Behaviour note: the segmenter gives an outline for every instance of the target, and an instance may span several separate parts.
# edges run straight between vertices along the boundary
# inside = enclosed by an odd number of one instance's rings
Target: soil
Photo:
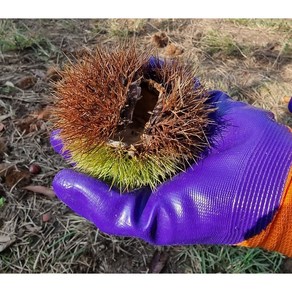
[[[162,46],[157,40],[159,54],[166,56],[186,57],[195,63],[208,88],[226,90],[235,100],[242,100],[256,106],[273,111],[278,121],[291,126],[292,121],[283,98],[292,92],[292,73],[291,32],[292,22],[287,20],[288,26],[249,25],[235,20],[206,19],[196,20],[169,20],[165,19],[137,20],[48,20],[28,19],[12,21],[14,31],[5,33],[11,48],[7,48],[3,35],[0,44],[0,213],[0,272],[7,273],[162,273],[233,272],[217,265],[202,271],[201,259],[190,256],[189,247],[178,246],[168,247],[157,247],[134,238],[122,238],[104,234],[89,222],[75,214],[55,197],[51,189],[52,180],[58,171],[71,166],[54,152],[49,143],[50,129],[50,108],[54,83],[59,77],[56,69],[62,68],[68,61],[73,60],[99,44],[111,46],[126,38],[136,38],[140,46],[156,46],[152,36],[156,34],[164,37]],[[282,264],[276,269],[272,263],[267,264],[267,272],[292,272],[290,260],[280,256]],[[210,32],[227,35],[232,42],[219,43],[222,38],[210,37]],[[25,186],[39,186],[31,190]]]

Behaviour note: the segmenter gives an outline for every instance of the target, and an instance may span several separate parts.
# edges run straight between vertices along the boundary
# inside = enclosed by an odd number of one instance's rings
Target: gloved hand
[[[154,244],[161,245],[204,244],[241,244],[247,246],[260,246],[270,250],[276,250],[292,257],[292,188],[291,184],[292,136],[288,128],[275,122],[271,113],[253,107],[244,103],[231,100],[224,92],[212,91],[211,96],[218,108],[215,119],[221,120],[219,130],[211,137],[212,146],[207,155],[189,168],[161,185],[153,193],[148,187],[124,194],[117,192],[101,181],[73,170],[62,170],[54,178],[53,187],[58,197],[74,211],[92,222],[103,232],[115,235],[137,237]],[[51,137],[51,144],[56,151],[62,154],[62,142],[58,136],[58,132],[54,132]]]

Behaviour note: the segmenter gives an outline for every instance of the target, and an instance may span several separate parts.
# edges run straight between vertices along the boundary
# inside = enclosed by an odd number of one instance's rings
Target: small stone
[[[51,218],[51,214],[52,213],[48,212],[42,215],[42,221],[44,222],[48,222]]]
[[[41,171],[41,167],[37,164],[31,164],[29,168],[29,172],[36,175],[37,173],[38,175]]]

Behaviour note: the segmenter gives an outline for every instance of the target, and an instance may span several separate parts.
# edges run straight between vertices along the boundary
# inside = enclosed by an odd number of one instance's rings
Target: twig
[[[32,103],[41,102],[45,100],[42,98],[37,98],[34,96],[19,97],[15,96],[0,95],[0,98],[14,100],[16,100],[29,103]]]

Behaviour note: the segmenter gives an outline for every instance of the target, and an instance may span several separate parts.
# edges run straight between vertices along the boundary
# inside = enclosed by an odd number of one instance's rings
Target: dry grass
[[[103,20],[1,20],[0,25],[1,42],[0,47],[1,72],[0,81],[0,109],[1,123],[6,127],[0,131],[0,141],[4,141],[6,149],[1,162],[12,163],[27,169],[32,162],[38,163],[43,171],[32,178],[32,184],[50,187],[54,175],[60,170],[68,166],[51,148],[48,141],[50,124],[44,119],[31,131],[26,131],[23,125],[25,117],[48,104],[51,86],[47,71],[51,66],[62,66],[66,61],[81,54],[84,48],[92,48],[101,43],[110,47],[120,40],[135,37],[142,46],[149,43],[154,33],[166,32],[171,43],[181,46],[184,50],[184,56],[192,59],[199,69],[199,75],[209,88],[225,90],[235,99],[242,100],[261,108],[272,110],[279,121],[292,126],[291,117],[282,98],[292,92],[291,20],[222,20],[218,19],[184,20],[155,19],[149,20]],[[116,273],[151,272],[151,261],[156,252],[166,254],[168,259],[163,270],[170,273],[206,273],[215,272],[238,273],[274,273],[282,271],[281,267],[285,259],[282,255],[254,249],[214,246],[160,247],[151,246],[138,239],[123,238],[102,234],[91,224],[73,213],[58,200],[20,189],[17,185],[9,188],[4,182],[0,187],[0,235],[10,240],[4,250],[0,252],[0,271],[4,273],[46,273],[50,272],[69,273],[79,272]],[[17,81],[28,75],[36,76],[36,82],[31,88],[23,89],[16,87]],[[43,215],[50,213],[50,219],[44,221]]]

